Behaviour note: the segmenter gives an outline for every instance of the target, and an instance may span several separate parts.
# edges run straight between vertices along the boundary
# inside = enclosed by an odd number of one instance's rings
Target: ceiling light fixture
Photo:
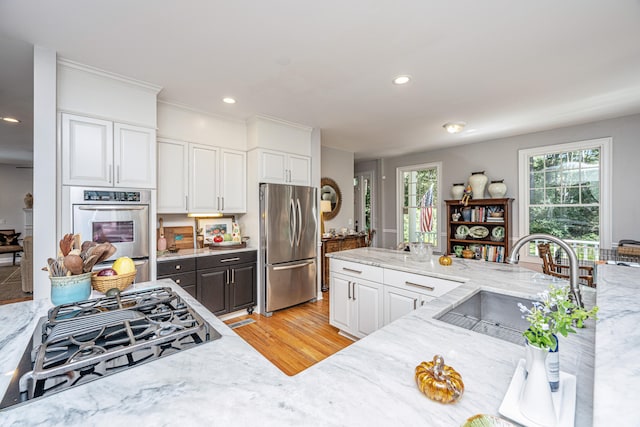
[[[411,77],[407,75],[401,75],[399,76],[398,76],[393,79],[393,83],[396,85],[403,85],[409,83],[409,82],[411,79]]]
[[[21,121],[15,118],[11,117],[1,117],[2,120],[7,122],[14,123],[20,123]]]
[[[448,122],[443,125],[443,128],[448,132],[452,134],[461,132],[462,131],[466,124],[465,122]]]
[[[235,104],[236,102],[237,101],[233,98],[229,97],[225,97],[224,99],[223,97],[223,102],[229,104]]]

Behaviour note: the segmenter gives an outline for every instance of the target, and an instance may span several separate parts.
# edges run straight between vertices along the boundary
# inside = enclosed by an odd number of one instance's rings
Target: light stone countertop
[[[531,297],[554,281],[547,276],[514,266],[454,258],[453,266],[444,268],[436,263],[415,263],[400,252],[369,248],[333,253],[333,257],[440,277],[467,281],[457,288],[293,377],[286,376],[170,280],[163,280],[135,286],[171,285],[224,336],[220,339],[167,357],[0,413],[0,426],[57,425],[170,425],[246,425],[257,422],[266,426],[414,425],[457,426],[476,413],[496,414],[518,361],[524,354],[523,347],[446,324],[431,318],[480,289]],[[592,425],[594,326],[589,323],[584,330],[560,341],[561,369],[578,375],[576,427]],[[13,370],[39,317],[49,309],[45,301],[0,305],[0,373]],[[465,383],[465,394],[455,405],[443,405],[430,401],[417,390],[413,373],[416,365],[437,353],[442,354],[447,363],[459,371]],[[585,303],[589,306],[594,303],[595,291],[584,288]],[[0,378],[0,391],[4,391],[10,379],[5,375]],[[605,283],[609,269],[603,269],[598,278]]]

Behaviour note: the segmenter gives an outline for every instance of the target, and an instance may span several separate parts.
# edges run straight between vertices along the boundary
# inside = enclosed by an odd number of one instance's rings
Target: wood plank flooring
[[[354,342],[338,334],[338,329],[329,324],[329,294],[325,292],[323,300],[307,303],[276,312],[270,317],[255,314],[238,317],[224,321],[228,324],[251,318],[256,322],[234,329],[234,331],[277,367],[289,376],[294,375],[335,353]]]

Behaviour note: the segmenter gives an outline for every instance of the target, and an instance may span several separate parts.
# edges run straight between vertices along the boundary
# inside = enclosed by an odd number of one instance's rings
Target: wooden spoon
[[[65,267],[70,271],[72,275],[78,275],[83,273],[83,265],[84,263],[82,259],[79,255],[70,254],[65,256],[63,262]]]

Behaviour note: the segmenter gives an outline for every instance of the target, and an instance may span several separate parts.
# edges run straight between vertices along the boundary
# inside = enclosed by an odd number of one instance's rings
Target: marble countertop
[[[206,256],[221,255],[229,254],[239,252],[254,251],[258,248],[246,247],[245,248],[233,249],[227,249],[229,250],[222,249],[216,250],[212,250],[208,248],[190,249],[181,249],[174,253],[167,252],[161,255],[157,255],[157,262],[169,261],[187,258]]]
[[[338,426],[343,425],[415,425],[456,426],[477,413],[496,414],[518,361],[524,354],[523,347],[440,322],[433,317],[481,289],[531,297],[555,280],[517,266],[458,259],[448,269],[433,263],[416,263],[396,251],[362,248],[338,253],[344,259],[461,281],[461,286],[293,377],[286,376],[170,280],[163,280],[135,286],[171,285],[222,334],[222,338],[159,360],[0,413],[0,422],[3,426],[56,425],[118,425],[129,423],[164,425],[246,425],[257,422],[266,425]],[[586,328],[561,341],[561,369],[578,375],[576,426],[592,425],[593,380],[595,327],[589,323]],[[45,301],[0,305],[0,372],[10,372],[15,366],[39,317],[49,308]],[[465,394],[456,405],[443,405],[429,400],[418,391],[414,381],[414,368],[422,361],[430,360],[434,354],[442,354],[446,362],[460,372],[465,383]],[[594,304],[595,291],[584,289],[586,305]],[[4,391],[10,378],[4,374],[0,380],[0,391]],[[599,279],[606,283],[608,271],[604,269]],[[611,421],[625,415],[615,414],[606,420]],[[603,306],[601,322],[607,312]],[[616,276],[611,283],[625,278]],[[604,422],[595,425],[612,425]]]

